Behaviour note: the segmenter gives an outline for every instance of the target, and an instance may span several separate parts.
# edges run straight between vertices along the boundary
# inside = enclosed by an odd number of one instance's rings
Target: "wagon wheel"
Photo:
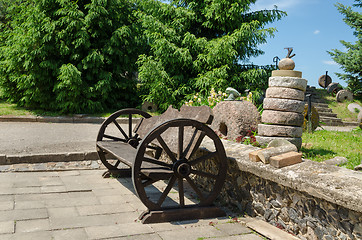
[[[185,119],[174,119],[161,124],[149,132],[139,145],[132,173],[133,183],[138,196],[145,206],[150,210],[154,210],[182,208],[200,206],[210,206],[213,202],[220,192],[226,178],[227,166],[226,156],[224,148],[219,138],[210,127],[195,120]],[[155,144],[159,146],[163,149],[163,154],[161,158],[157,159],[152,158],[147,152],[147,147],[151,144]],[[207,141],[211,144],[210,151],[197,151],[202,141]],[[202,188],[196,184],[202,182],[207,184],[208,188]],[[178,190],[178,194],[172,191],[172,188]]]
[[[138,125],[139,126],[137,122],[141,121],[145,118],[151,117],[151,115],[147,113],[137,109],[123,109],[114,113],[105,120],[102,124],[97,137],[97,141],[103,141],[107,140],[112,141],[118,141],[121,143],[127,143],[136,148],[140,141],[141,140],[138,135],[134,133],[137,130],[133,128],[135,124],[137,129]],[[117,170],[120,163],[120,161],[111,160],[106,158],[106,153],[97,147],[97,151],[100,158],[105,167],[112,171]],[[124,117],[128,118],[126,124],[120,124],[116,119],[120,117]],[[140,119],[139,114],[141,117]]]

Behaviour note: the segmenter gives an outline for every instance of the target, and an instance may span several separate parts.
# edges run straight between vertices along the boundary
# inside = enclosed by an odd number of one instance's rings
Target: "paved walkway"
[[[145,239],[149,240],[158,239],[168,240],[193,239],[225,239],[256,240],[264,238],[246,226],[246,224],[255,224],[257,220],[244,218],[235,219],[225,218],[152,224],[142,224],[138,219],[139,215],[145,208],[138,198],[133,194],[131,179],[127,178],[119,179],[101,178],[102,170],[84,170],[80,171],[38,172],[0,173],[0,239],[68,239]],[[275,227],[269,226],[277,231]]]

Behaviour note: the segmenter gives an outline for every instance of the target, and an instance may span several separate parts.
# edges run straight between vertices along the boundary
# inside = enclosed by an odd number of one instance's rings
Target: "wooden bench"
[[[226,178],[227,164],[225,150],[219,138],[211,128],[206,125],[211,124],[213,118],[211,109],[207,106],[195,107],[183,106],[179,111],[170,107],[162,115],[152,117],[147,113],[137,109],[125,109],[115,112],[103,122],[99,131],[96,144],[98,154],[102,162],[109,170],[103,176],[115,175],[120,177],[131,176],[136,194],[148,209],[140,217],[143,223],[149,223],[178,220],[216,217],[226,215],[223,211],[212,204],[220,192]],[[213,149],[206,151],[197,151],[202,142],[207,140],[213,142]],[[204,189],[196,183],[201,178],[209,182],[212,187]],[[127,116],[127,124],[120,124],[118,119]],[[217,168],[207,168],[208,164],[215,164]],[[193,196],[192,202],[188,196]]]

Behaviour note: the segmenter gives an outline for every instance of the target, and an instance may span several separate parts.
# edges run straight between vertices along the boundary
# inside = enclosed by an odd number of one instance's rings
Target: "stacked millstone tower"
[[[305,104],[304,99],[307,84],[307,80],[302,78],[302,73],[298,71],[294,71],[295,63],[291,58],[296,54],[290,55],[292,49],[289,49],[287,57],[281,60],[278,65],[280,70],[276,70],[272,72],[272,75],[269,79],[269,87],[266,92],[266,97],[263,103],[262,124],[258,124],[258,132],[257,141],[262,145],[264,145],[275,139],[283,139],[287,140],[293,144],[299,149],[301,148],[304,117],[303,113]]]

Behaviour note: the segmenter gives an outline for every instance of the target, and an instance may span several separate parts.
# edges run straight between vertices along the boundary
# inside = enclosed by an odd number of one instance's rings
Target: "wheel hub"
[[[173,171],[176,172],[174,173],[180,177],[187,177],[191,172],[191,167],[189,163],[185,160],[183,159],[176,161],[173,167]]]

